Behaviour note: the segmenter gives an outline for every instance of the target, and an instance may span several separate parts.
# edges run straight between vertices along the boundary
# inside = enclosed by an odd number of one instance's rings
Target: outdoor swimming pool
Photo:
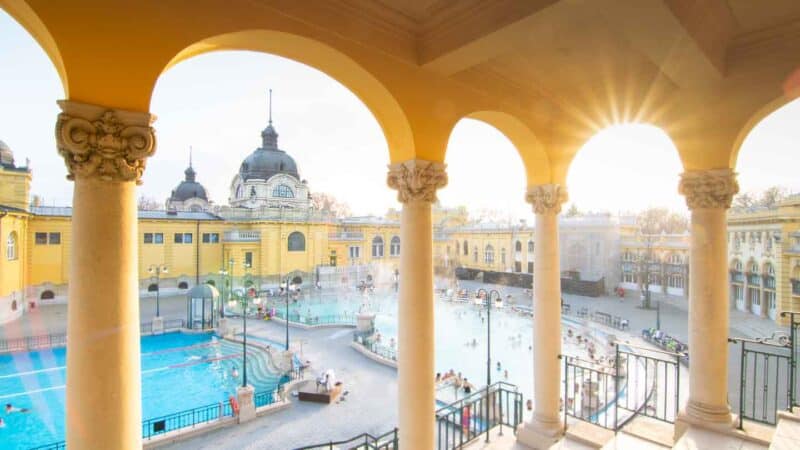
[[[164,335],[143,337],[141,341],[142,395],[142,419],[152,419],[211,404],[227,401],[241,383],[241,379],[231,376],[234,365],[241,371],[242,344],[217,339],[212,333],[199,334],[169,333]],[[4,449],[26,449],[65,440],[64,415],[66,348],[58,348],[41,351],[0,355],[0,404],[12,403],[14,407],[31,409],[28,413],[1,414],[6,423],[6,427],[0,429],[0,446]],[[274,390],[285,379],[268,369],[263,354],[255,349],[248,349],[248,383],[254,386],[256,393]]]
[[[486,309],[470,303],[449,302],[438,298],[435,302],[436,371],[443,374],[451,369],[462,373],[474,386],[481,387],[486,384],[487,342]],[[491,313],[492,382],[504,381],[517,385],[526,400],[532,397],[533,383],[533,354],[532,349],[533,321],[531,317],[511,311],[509,307],[493,309]],[[396,349],[398,316],[397,293],[392,292],[367,295],[355,293],[314,297],[293,302],[288,306],[291,322],[312,323],[315,317],[332,317],[348,318],[355,315],[362,307],[376,314],[375,321],[376,332],[381,334],[381,345],[390,347],[393,340]],[[570,340],[563,340],[562,354],[585,357],[587,351]],[[443,391],[437,396],[446,401],[452,400],[452,396]],[[577,327],[565,320],[565,329]],[[272,303],[280,313],[280,302]],[[502,365],[498,371],[497,362]]]

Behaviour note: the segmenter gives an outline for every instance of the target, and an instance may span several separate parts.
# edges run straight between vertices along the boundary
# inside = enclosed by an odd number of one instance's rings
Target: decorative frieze
[[[690,210],[699,209],[726,209],[730,208],[733,197],[739,190],[736,174],[732,169],[713,169],[709,170],[688,171],[683,173],[679,184],[679,193],[686,197],[687,206]]]
[[[437,202],[436,191],[447,185],[446,165],[442,163],[416,159],[390,165],[387,179],[387,183],[389,187],[398,191],[397,197],[399,202],[406,203],[413,201],[421,201],[431,203]]]
[[[146,159],[154,154],[156,146],[155,132],[151,125],[155,118],[152,114],[110,109],[99,106],[64,100],[58,102],[63,112],[59,114],[56,126],[56,137],[58,152],[64,158],[68,171],[67,179],[72,180],[79,178],[94,178],[110,181],[134,181],[139,185],[145,168]]]
[[[529,187],[526,196],[526,201],[532,204],[533,210],[536,214],[556,214],[560,213],[562,204],[568,200],[568,196],[565,187],[557,184],[542,184],[540,185],[534,185]]]

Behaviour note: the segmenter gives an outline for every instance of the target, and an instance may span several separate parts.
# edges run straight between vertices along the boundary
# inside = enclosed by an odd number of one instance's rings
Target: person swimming
[[[12,405],[13,404],[7,403],[5,406],[5,410],[6,414],[10,414],[16,412],[23,413],[27,413],[31,411],[27,408],[17,408]]]
[[[235,366],[232,368],[231,375],[234,378],[238,378],[239,376],[238,368]]]

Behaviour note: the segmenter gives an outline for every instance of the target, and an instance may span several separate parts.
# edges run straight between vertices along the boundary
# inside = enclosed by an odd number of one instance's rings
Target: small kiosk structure
[[[203,330],[216,328],[218,325],[220,306],[220,298],[218,290],[214,286],[204,283],[195,286],[188,291],[187,296],[187,329]]]

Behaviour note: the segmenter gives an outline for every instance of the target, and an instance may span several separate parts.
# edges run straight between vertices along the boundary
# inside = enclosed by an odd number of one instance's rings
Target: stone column
[[[72,228],[73,242],[69,276],[68,343],[66,378],[66,438],[68,448],[141,449],[142,439],[139,306],[138,295],[138,246],[136,185],[141,183],[146,159],[155,152],[156,141],[150,114],[117,110],[69,101],[60,101],[61,113],[55,126],[58,151],[65,160],[69,179],[74,181]]]
[[[426,450],[434,448],[435,432],[435,399],[433,263],[431,206],[436,200],[436,189],[446,186],[447,180],[444,164],[416,159],[390,165],[387,184],[398,191],[398,201],[403,204],[400,235],[401,241],[400,266],[398,345],[398,368],[399,438],[403,448]]]
[[[561,299],[558,218],[562,205],[567,199],[566,191],[562,186],[554,184],[530,186],[526,199],[532,204],[535,215],[535,238],[533,300],[533,320],[534,392],[533,396],[534,410],[532,418],[518,433],[518,441],[532,448],[549,448],[563,434],[563,425],[559,410],[559,404],[561,381]]]
[[[727,399],[728,376],[729,292],[727,253],[726,210],[730,207],[732,198],[738,191],[735,173],[729,169],[689,171],[682,174],[678,191],[686,197],[687,205],[691,211],[690,244],[689,345],[691,363],[689,373],[689,398],[679,417],[680,423],[676,425],[676,434],[681,435],[688,424],[725,430],[732,427],[732,419]]]

